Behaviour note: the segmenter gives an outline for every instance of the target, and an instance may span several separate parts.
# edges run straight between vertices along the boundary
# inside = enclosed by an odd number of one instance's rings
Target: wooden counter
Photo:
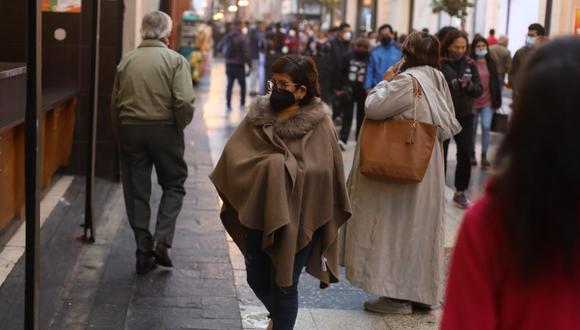
[[[8,66],[3,63],[0,68],[0,232],[14,219],[19,219],[23,216],[24,194],[24,141],[25,87],[25,70],[15,68],[14,64]],[[44,90],[42,96],[43,107],[39,121],[40,136],[39,149],[41,188],[49,186],[52,177],[59,168],[67,164],[70,156],[76,116],[78,90],[60,88]],[[5,72],[11,69],[11,73]]]

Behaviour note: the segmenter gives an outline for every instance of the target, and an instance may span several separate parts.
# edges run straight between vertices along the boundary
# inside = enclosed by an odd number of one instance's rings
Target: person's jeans
[[[231,108],[232,91],[235,80],[237,80],[240,86],[241,90],[241,106],[245,106],[246,88],[246,84],[245,69],[244,64],[226,64],[226,73],[228,81],[227,83],[226,98],[228,108]]]
[[[493,109],[489,106],[482,108],[475,108],[474,128],[473,132],[474,136],[473,143],[474,141],[474,146],[473,150],[475,150],[475,144],[477,133],[477,128],[479,123],[479,119],[481,116],[482,141],[482,154],[487,154],[488,149],[489,145],[490,136],[490,132],[493,116]]]
[[[253,59],[252,62],[252,70],[250,74],[249,83],[249,89],[251,93],[257,93],[258,91],[259,77],[259,65],[258,67],[259,60],[257,59]]]
[[[500,74],[499,76],[500,92],[503,92],[503,90],[505,82],[505,74]]]
[[[353,109],[356,102],[356,140],[358,138],[362,124],[364,119],[365,111],[365,105],[366,95],[362,95],[354,98],[353,102],[341,104],[339,112],[342,114],[342,127],[340,133],[340,140],[346,144],[350,135],[353,118]]]
[[[275,283],[274,276],[275,271],[269,256],[262,250],[262,231],[246,229],[246,245],[245,258],[247,277],[247,281],[252,290],[264,305],[268,311],[273,322],[273,330],[289,330],[293,329],[296,321],[298,310],[298,286],[301,273],[313,249],[315,240],[314,237],[310,243],[295,255],[293,273],[293,285],[290,287],[280,287]]]
[[[455,187],[457,191],[465,191],[468,189],[471,177],[471,156],[473,152],[474,142],[473,143],[474,136],[473,132],[474,128],[474,116],[467,116],[469,117],[457,118],[462,127],[462,131],[454,137],[457,147],[457,165],[455,173]],[[446,140],[444,143],[445,171],[446,173],[447,165],[448,148],[449,146],[450,140]]]

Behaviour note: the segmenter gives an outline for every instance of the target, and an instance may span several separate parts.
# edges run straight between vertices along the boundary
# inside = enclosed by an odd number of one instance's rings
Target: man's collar
[[[159,40],[147,39],[145,41],[144,39],[138,47],[140,48],[143,47],[161,47],[168,48],[166,44]]]

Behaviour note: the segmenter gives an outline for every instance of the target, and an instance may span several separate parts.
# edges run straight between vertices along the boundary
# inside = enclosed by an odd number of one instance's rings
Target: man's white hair
[[[155,11],[148,13],[143,17],[141,29],[141,35],[143,39],[152,39],[157,40],[169,37],[172,31],[173,23],[171,17],[165,13],[160,11]]]

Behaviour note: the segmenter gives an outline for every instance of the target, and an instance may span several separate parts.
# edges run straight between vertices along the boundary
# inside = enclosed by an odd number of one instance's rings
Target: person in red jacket
[[[580,120],[580,79],[580,38],[566,37],[547,44],[536,50],[525,68],[520,93],[516,96],[510,128],[501,146],[495,161],[498,174],[489,182],[485,197],[467,212],[458,237],[450,269],[441,330],[536,329],[565,330],[580,329],[580,142],[580,130],[577,125]]]

